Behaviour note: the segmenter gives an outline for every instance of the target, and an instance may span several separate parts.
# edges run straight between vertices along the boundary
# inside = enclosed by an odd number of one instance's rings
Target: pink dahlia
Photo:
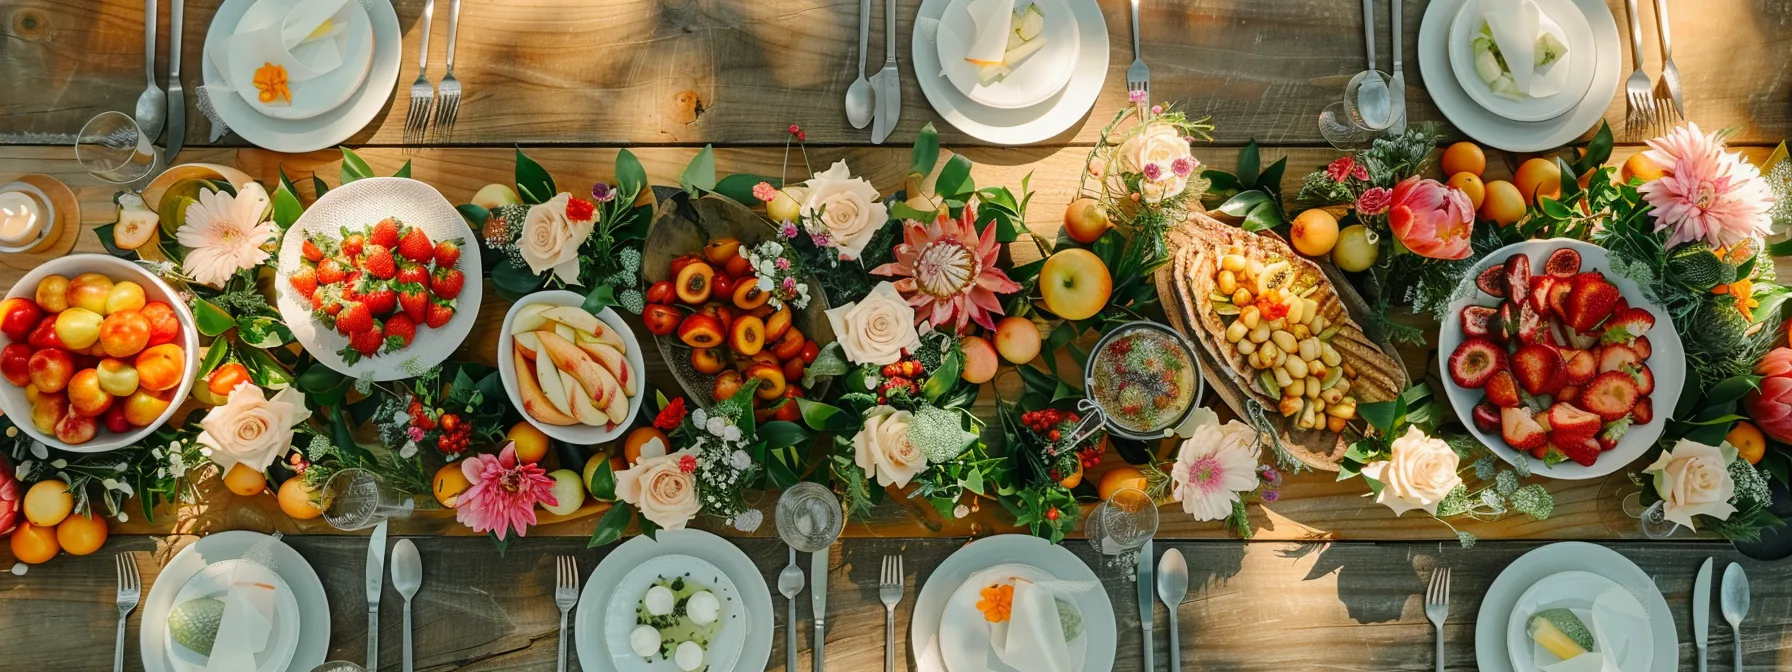
[[[557,501],[551,490],[553,481],[538,464],[522,462],[517,459],[515,443],[506,444],[498,455],[484,454],[470,456],[463,461],[461,469],[472,485],[457,499],[456,519],[476,532],[494,532],[500,541],[513,529],[518,536],[524,536],[527,527],[536,523],[535,507],[540,504],[556,505]]]
[[[886,276],[905,276],[893,284],[915,310],[916,325],[928,321],[939,329],[952,322],[961,333],[971,321],[992,330],[996,327],[991,315],[1003,313],[998,295],[1018,292],[1022,287],[996,266],[1000,250],[993,223],[979,237],[975,225],[975,209],[967,206],[962,216],[955,220],[943,214],[927,225],[912,219],[903,223],[903,241],[895,247],[896,261],[872,269],[874,274]]]
[[[1716,134],[1704,135],[1690,122],[1684,127],[1676,128],[1664,136],[1649,141],[1645,157],[1667,168],[1662,178],[1643,184],[1639,191],[1655,211],[1657,231],[1670,230],[1668,245],[1672,247],[1702,239],[1715,247],[1726,247],[1770,233],[1770,212],[1776,199],[1757,168],[1746,162],[1739,153],[1725,152],[1725,146]]]
[[[1413,176],[1397,184],[1391,195],[1388,212],[1389,226],[1396,238],[1411,251],[1423,257],[1450,260],[1463,259],[1470,254],[1470,238],[1474,221],[1474,213],[1471,201],[1464,192],[1436,181]]]

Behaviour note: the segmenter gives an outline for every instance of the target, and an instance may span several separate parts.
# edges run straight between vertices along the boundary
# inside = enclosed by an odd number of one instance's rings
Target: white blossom
[[[728,465],[737,470],[745,470],[751,466],[751,460],[749,455],[745,451],[737,450],[729,454]]]
[[[711,435],[722,436],[725,429],[728,425],[724,418],[717,416],[709,418],[706,424],[706,429]]]
[[[691,412],[691,420],[695,426],[703,426],[706,424],[708,417],[707,411],[702,408],[698,408]]]
[[[417,443],[414,441],[406,441],[404,445],[400,447],[399,454],[401,458],[409,459],[417,453],[418,447]]]
[[[65,459],[58,458],[50,463],[53,468],[60,469],[65,469],[68,465]]]
[[[763,522],[763,513],[755,509],[749,509],[736,516],[733,522],[733,526],[739,531],[749,533],[756,531]]]
[[[723,431],[722,436],[725,441],[734,442],[740,441],[742,437],[742,433],[739,427],[731,424],[725,427]]]

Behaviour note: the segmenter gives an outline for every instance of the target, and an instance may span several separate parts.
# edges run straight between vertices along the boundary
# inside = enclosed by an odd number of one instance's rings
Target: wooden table
[[[608,179],[616,148],[629,147],[656,183],[670,185],[702,144],[715,144],[718,171],[778,174],[788,124],[803,126],[817,167],[842,158],[883,189],[897,189],[908,162],[908,144],[927,120],[940,126],[942,145],[974,160],[977,183],[1015,186],[1032,173],[1031,229],[1053,235],[1098,128],[1125,102],[1124,69],[1131,60],[1127,3],[1100,0],[1110,33],[1109,81],[1089,118],[1046,144],[1018,148],[985,146],[936,119],[916,84],[906,50],[919,0],[897,2],[905,106],[891,143],[880,148],[846,124],[840,102],[853,73],[858,4],[849,0],[651,0],[466,2],[455,73],[468,89],[452,142],[406,146],[402,131],[424,0],[394,0],[407,40],[398,89],[387,112],[347,142],[383,175],[412,160],[414,175],[460,203],[486,182],[508,182],[513,145],[522,146],[567,186]],[[1443,557],[1460,572],[1450,655],[1456,667],[1470,666],[1469,627],[1475,596],[1509,560],[1539,540],[1635,538],[1636,526],[1617,506],[1629,483],[1623,478],[1548,482],[1558,504],[1548,521],[1514,517],[1460,526],[1486,540],[1472,552],[1456,549],[1450,529],[1420,516],[1396,518],[1364,496],[1361,484],[1310,474],[1292,477],[1277,502],[1251,509],[1256,543],[1221,541],[1182,545],[1211,580],[1183,606],[1188,662],[1216,669],[1427,669],[1430,641],[1419,605],[1424,570]],[[1248,139],[1264,145],[1266,161],[1289,157],[1285,188],[1292,193],[1301,175],[1338,156],[1317,133],[1316,118],[1362,64],[1360,4],[1347,0],[1145,0],[1139,30],[1157,96],[1216,121],[1215,143],[1196,152],[1208,164],[1229,168]],[[0,181],[33,172],[53,175],[76,189],[88,227],[111,221],[113,188],[84,174],[69,149],[76,129],[98,111],[130,109],[142,88],[143,4],[132,0],[12,0],[0,11]],[[598,506],[549,520],[501,561],[478,539],[421,539],[431,576],[437,604],[425,607],[422,660],[445,669],[540,669],[553,655],[552,608],[543,591],[547,555],[577,551],[593,526]],[[1678,0],[1672,3],[1677,63],[1686,83],[1688,116],[1705,128],[1734,128],[1733,142],[1757,159],[1792,131],[1785,84],[1792,69],[1791,6],[1771,0]],[[920,578],[960,540],[891,538],[980,535],[1006,528],[990,510],[936,530],[891,504],[847,531],[833,579],[841,621],[827,650],[837,670],[875,667],[875,557],[904,546]],[[77,628],[92,631],[72,641],[101,643],[109,633],[110,561],[64,557],[19,579],[1,578],[0,650],[20,661],[59,662],[67,647],[26,646]],[[329,529],[280,516],[270,495],[237,499],[213,484],[200,504],[180,515],[117,525],[109,547],[167,555],[190,535],[233,528],[328,534]],[[263,181],[315,171],[333,184],[338,153],[279,154],[246,146],[234,136],[208,144],[204,119],[191,108],[183,161],[234,165]],[[360,539],[294,535],[293,544],[325,572],[338,618],[334,648],[346,658],[359,658]],[[1768,670],[1792,664],[1792,607],[1783,566],[1754,565],[1761,630],[1749,643],[1751,665]],[[1655,576],[1671,602],[1683,608],[1698,558],[1732,553],[1719,543],[1618,544]],[[1444,122],[1425,96],[1413,46],[1426,2],[1403,0],[1411,120]],[[186,8],[183,81],[190,90],[200,82],[201,42],[219,1],[195,0]],[[1120,669],[1137,669],[1138,645],[1126,626],[1135,602],[1120,572],[1103,568],[1122,623]],[[1160,539],[1224,539],[1224,529],[1165,509]],[[398,527],[395,534],[454,535],[466,531],[439,514]],[[497,334],[478,331],[458,355],[490,363]],[[1415,378],[1438,375],[1432,352],[1408,348],[1404,361]],[[742,540],[770,576],[781,559],[770,540]],[[0,287],[16,281],[37,259],[0,257]],[[1489,178],[1506,176],[1526,157],[1490,151]],[[430,49],[434,76],[445,58],[445,20],[436,20]],[[1644,28],[1649,69],[1659,69],[1656,31]],[[1605,117],[1622,132],[1623,101],[1614,97]],[[159,67],[165,70],[169,12],[163,6]],[[1634,152],[1641,138],[1621,135],[1615,160]],[[467,609],[451,596],[480,596],[494,608]],[[90,229],[82,232],[77,251],[103,250]],[[508,306],[492,299],[481,317],[496,321]],[[661,363],[652,361],[651,379],[674,389]],[[1287,647],[1281,643],[1313,638],[1315,628],[1326,646]],[[1016,264],[1036,257],[1029,245],[1011,250]],[[1378,35],[1388,40],[1386,3],[1381,3]],[[882,52],[883,30],[872,30],[871,55]],[[1622,28],[1625,3],[1607,0]]]

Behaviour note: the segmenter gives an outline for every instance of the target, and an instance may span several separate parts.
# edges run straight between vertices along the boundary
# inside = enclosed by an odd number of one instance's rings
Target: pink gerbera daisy
[[[1695,124],[1689,123],[1649,142],[1645,157],[1667,168],[1663,177],[1643,184],[1639,191],[1655,211],[1656,231],[1669,230],[1668,246],[1673,247],[1692,241],[1702,240],[1715,247],[1725,247],[1763,236],[1770,232],[1770,211],[1776,199],[1756,168],[1736,153],[1728,153],[1716,134],[1702,135]]]
[[[515,443],[506,444],[498,455],[484,454],[470,456],[462,462],[461,469],[471,485],[457,500],[456,519],[476,532],[492,532],[500,540],[504,540],[513,529],[518,536],[524,536],[527,527],[536,524],[535,509],[537,505],[557,505],[557,500],[551,490],[554,481],[539,464],[523,462],[517,459]]]
[[[202,284],[220,288],[236,273],[264,262],[271,254],[263,247],[273,240],[276,231],[273,222],[263,220],[271,200],[260,184],[250,182],[235,195],[220,191],[201,190],[197,201],[188,205],[184,222],[176,232],[176,241],[189,250],[181,267],[188,277]]]

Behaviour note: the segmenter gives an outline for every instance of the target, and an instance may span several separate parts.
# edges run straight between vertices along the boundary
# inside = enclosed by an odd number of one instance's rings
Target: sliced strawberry
[[[1502,370],[1496,372],[1489,378],[1484,387],[1488,401],[1501,408],[1511,408],[1519,406],[1522,402],[1519,395],[1517,382],[1509,370]]]
[[[1623,370],[1631,374],[1636,381],[1639,395],[1647,396],[1653,393],[1655,383],[1652,372],[1646,364],[1639,363],[1627,367]]]
[[[1492,375],[1506,367],[1506,357],[1504,349],[1498,344],[1488,339],[1476,337],[1466,340],[1458,346],[1449,358],[1448,367],[1451,378],[1458,385],[1465,388],[1476,389],[1483,387]]]
[[[1498,329],[1489,336],[1502,343],[1508,343],[1515,339],[1518,332],[1519,320],[1519,313],[1517,305],[1510,301],[1506,301],[1500,305],[1497,318],[1494,325]]]
[[[1649,424],[1654,418],[1651,398],[1647,396],[1642,396],[1637,401],[1631,412],[1631,418],[1637,424]]]
[[[1630,345],[1631,349],[1641,358],[1646,360],[1652,355],[1652,346],[1649,340],[1646,336],[1638,336],[1635,342]]]
[[[1530,262],[1527,255],[1523,253],[1515,253],[1504,263],[1507,294],[1507,298],[1519,303],[1526,303],[1529,297],[1531,272]]]
[[[1581,391],[1581,387],[1577,385],[1564,385],[1561,389],[1552,396],[1554,400],[1562,402],[1574,402],[1579,398]]]
[[[1581,258],[1577,251],[1571,248],[1560,248],[1551,253],[1545,263],[1544,270],[1548,275],[1565,279],[1570,278],[1579,273],[1581,266]]]
[[[1501,425],[1501,408],[1484,399],[1474,407],[1472,414],[1472,419],[1477,428],[1485,432],[1492,432],[1498,430]]]
[[[1472,336],[1489,337],[1493,328],[1494,321],[1498,318],[1498,312],[1494,307],[1475,305],[1471,304],[1463,307],[1460,314],[1463,332],[1467,335]]]
[[[1602,373],[1621,370],[1630,366],[1640,364],[1641,359],[1633,349],[1622,344],[1609,344],[1601,347],[1600,352],[1598,371]]]
[[[1504,280],[1504,264],[1495,264],[1482,272],[1476,279],[1476,285],[1481,291],[1497,298],[1504,298],[1506,294]]]
[[[1579,434],[1563,438],[1563,440],[1553,442],[1557,449],[1569,459],[1583,466],[1592,466],[1597,460],[1602,451],[1599,443],[1593,434],[1589,433],[1583,435]]]
[[[1519,309],[1519,320],[1518,337],[1520,342],[1524,344],[1541,344],[1556,345],[1548,323],[1540,312],[1535,309],[1531,303],[1525,303]]]
[[[1562,359],[1555,349],[1545,345],[1531,344],[1523,346],[1512,355],[1511,366],[1514,376],[1526,392],[1532,395],[1552,394],[1560,389],[1565,383],[1565,375]]]
[[[1642,336],[1654,326],[1655,318],[1649,311],[1639,308],[1630,308],[1621,312],[1614,313],[1613,317],[1606,321],[1601,341],[1606,343],[1629,343]]]
[[[1548,309],[1548,297],[1554,285],[1559,284],[1558,279],[1548,275],[1539,275],[1531,277],[1530,299],[1529,304],[1537,313],[1546,313]]]
[[[1527,451],[1543,446],[1547,441],[1547,432],[1529,409],[1521,408],[1502,408],[1500,415],[1501,438],[1516,450]]]
[[[1596,271],[1574,275],[1572,289],[1565,303],[1564,317],[1572,328],[1584,332],[1591,331],[1612,314],[1613,309],[1621,298],[1617,288]]]
[[[1602,428],[1597,437],[1601,449],[1608,451],[1614,449],[1622,438],[1634,424],[1631,418],[1626,418],[1607,423]]]
[[[1629,414],[1640,396],[1635,379],[1627,373],[1619,371],[1600,373],[1583,389],[1578,402],[1581,406],[1608,421],[1619,419]]]
[[[1598,372],[1597,361],[1590,351],[1584,350],[1572,350],[1564,354],[1566,359],[1566,372],[1567,383],[1571,385],[1581,385],[1592,379]]]
[[[1552,313],[1565,319],[1566,303],[1572,289],[1572,281],[1565,279],[1558,279],[1550,286],[1548,295],[1545,302]]]
[[[1577,435],[1591,435],[1600,430],[1602,423],[1599,416],[1581,409],[1571,404],[1558,401],[1549,408],[1548,415],[1552,441],[1562,436]]]

